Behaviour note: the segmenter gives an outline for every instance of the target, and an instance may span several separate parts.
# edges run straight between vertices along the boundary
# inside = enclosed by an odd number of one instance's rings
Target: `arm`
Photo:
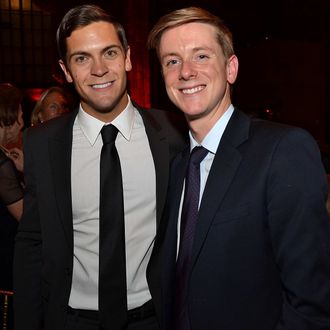
[[[41,283],[41,272],[42,268],[41,251],[42,242],[41,239],[41,230],[36,192],[36,180],[33,156],[33,146],[27,133],[24,143],[25,159],[26,163],[25,170],[25,177],[26,187],[24,199],[24,210],[16,238],[14,261],[14,290],[15,326],[15,330],[31,329],[38,330],[42,330],[42,306]]]
[[[23,207],[23,199],[20,199],[20,200],[9,205],[7,205],[7,209],[16,220],[19,221],[22,215]]]
[[[268,220],[274,253],[282,281],[283,295],[283,302],[282,316],[275,330],[323,330],[330,329],[330,223],[326,208],[327,190],[327,183],[317,146],[310,136],[301,130],[294,130],[284,136],[278,145],[272,163],[268,183],[267,198],[269,215]]]

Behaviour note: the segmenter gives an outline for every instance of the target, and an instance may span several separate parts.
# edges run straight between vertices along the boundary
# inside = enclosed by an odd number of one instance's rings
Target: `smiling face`
[[[130,52],[128,49],[126,55],[117,34],[113,25],[107,22],[100,21],[90,24],[73,31],[70,37],[66,39],[67,45],[66,66],[63,61],[60,61],[60,65],[66,76],[67,81],[73,83],[81,99],[81,104],[84,110],[91,115],[105,122],[110,122],[123,111],[127,104],[128,100],[126,89],[127,79],[126,72],[131,71]]]
[[[166,89],[169,97],[176,106],[183,111],[190,125],[196,122],[201,122],[206,123],[210,129],[226,110],[231,103],[230,94],[230,84],[233,84],[236,79],[238,67],[238,62],[235,54],[226,60],[222,50],[217,40],[215,27],[204,23],[189,23],[166,30],[163,34],[160,41],[159,53]]]

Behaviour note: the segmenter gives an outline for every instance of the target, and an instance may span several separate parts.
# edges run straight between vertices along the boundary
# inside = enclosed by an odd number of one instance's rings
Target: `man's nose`
[[[91,74],[98,76],[102,76],[108,72],[108,68],[106,64],[103,59],[95,59],[93,62],[91,70]]]
[[[187,80],[194,78],[197,76],[197,71],[193,62],[188,60],[187,61],[183,61],[180,70],[180,79]]]

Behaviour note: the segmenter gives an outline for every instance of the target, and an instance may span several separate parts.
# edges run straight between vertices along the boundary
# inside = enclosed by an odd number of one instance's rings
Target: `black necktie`
[[[119,157],[115,145],[115,141],[118,131],[116,127],[112,125],[107,125],[102,128],[101,133],[103,141],[100,164],[100,212],[99,216],[100,226],[99,276],[99,310],[101,326],[107,329],[116,330],[123,329],[127,321],[127,297],[126,274],[125,241],[124,214],[122,180],[121,169]]]
[[[198,214],[199,199],[200,191],[200,162],[204,159],[208,152],[204,147],[195,147],[191,153],[185,181],[185,190],[181,216],[180,241],[179,252],[176,267],[175,307],[175,330],[186,330],[190,329],[187,306],[187,292],[188,272],[190,267],[193,243]]]

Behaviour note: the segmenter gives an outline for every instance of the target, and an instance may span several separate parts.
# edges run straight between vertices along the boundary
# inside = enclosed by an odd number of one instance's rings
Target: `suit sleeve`
[[[24,155],[25,159],[24,172],[26,187],[24,198],[24,210],[16,238],[14,262],[14,304],[15,330],[21,330],[32,329],[37,330],[42,329],[41,308],[42,310],[41,273],[42,264],[41,259],[42,242],[41,239],[41,228],[38,211],[38,204],[36,198],[35,176],[37,175],[34,170],[34,158],[33,160],[34,149],[32,148],[29,134],[25,134],[24,139]]]
[[[283,289],[283,305],[281,318],[275,330],[330,330],[330,223],[326,208],[327,188],[327,182],[316,143],[305,131],[297,129],[290,132],[283,137],[277,146],[269,173],[267,189],[268,223],[270,230],[273,250],[281,277]]]

